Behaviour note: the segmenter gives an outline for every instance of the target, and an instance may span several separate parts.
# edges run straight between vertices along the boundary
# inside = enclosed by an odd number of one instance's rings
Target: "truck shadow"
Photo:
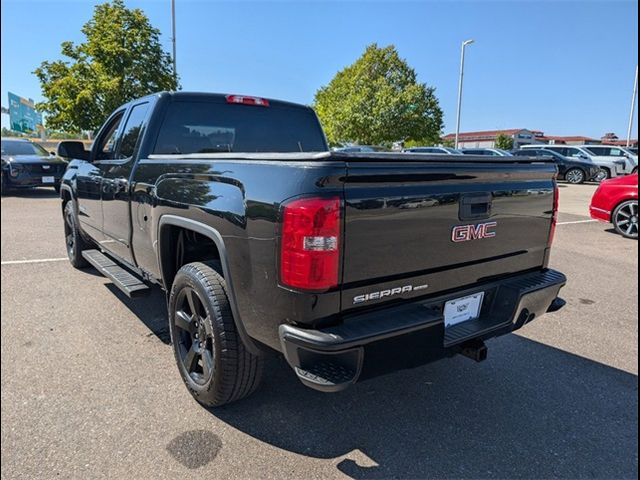
[[[139,299],[133,300],[129,298],[114,285],[108,282],[105,287],[110,290],[112,294],[130,310],[150,331],[154,335],[165,344],[170,345],[170,335],[168,327],[166,299],[163,291],[159,288],[151,288],[149,296],[143,299]],[[97,276],[101,274],[96,272]]]
[[[516,335],[511,335],[488,342],[489,359],[480,365],[459,357],[361,382],[343,392],[332,394],[318,393],[303,386],[280,355],[266,356],[265,377],[262,387],[249,399],[209,411],[217,419],[265,443],[297,454],[324,459],[333,459],[339,471],[353,478],[637,478],[637,376]],[[148,298],[132,301],[111,284],[107,286],[164,344],[169,344],[164,293],[155,287]]]
[[[44,187],[42,188],[36,188],[12,189],[4,193],[3,197],[32,198],[41,198],[45,199],[52,198],[56,198],[61,195],[52,188]]]
[[[460,357],[362,382],[338,394],[322,394],[303,387],[281,357],[268,358],[264,386],[248,400],[210,411],[215,417],[263,442],[288,451],[317,458],[336,459],[337,469],[353,478],[576,478],[587,477],[616,478],[637,477],[637,376],[515,335],[489,342],[489,361],[479,365]]]

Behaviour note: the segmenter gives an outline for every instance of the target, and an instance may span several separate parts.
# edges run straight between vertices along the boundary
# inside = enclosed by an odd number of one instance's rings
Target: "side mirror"
[[[90,152],[86,150],[83,143],[78,141],[62,141],[58,144],[56,153],[57,155],[66,159],[74,159],[89,160],[89,156]]]

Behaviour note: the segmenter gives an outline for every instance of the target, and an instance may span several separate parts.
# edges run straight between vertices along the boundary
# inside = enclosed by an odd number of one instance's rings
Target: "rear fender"
[[[161,242],[163,237],[161,233],[163,228],[170,225],[194,231],[208,238],[213,241],[217,248],[220,256],[220,260],[226,284],[226,288],[233,315],[234,322],[238,332],[246,347],[252,354],[257,355],[261,353],[259,348],[247,332],[240,316],[231,275],[230,276],[228,258],[223,238],[217,230],[203,223],[193,220],[169,214],[165,214],[160,219],[158,225],[158,246],[157,250],[158,254],[158,264],[164,281],[163,263],[160,256],[163,250]],[[171,287],[170,285],[165,285],[166,290],[169,291]]]

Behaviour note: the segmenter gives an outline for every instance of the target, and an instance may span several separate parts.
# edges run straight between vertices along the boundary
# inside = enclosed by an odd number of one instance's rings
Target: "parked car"
[[[598,157],[610,157],[614,159],[626,161],[625,173],[631,174],[632,173],[636,173],[638,168],[638,156],[624,147],[605,145],[585,145],[584,148]]]
[[[607,178],[611,178],[626,174],[627,161],[623,160],[616,160],[609,157],[603,157],[597,156],[590,152],[585,147],[561,145],[524,145],[520,149],[537,149],[542,148],[546,150],[554,151],[566,157],[588,161],[597,165],[605,172]]]
[[[90,152],[78,151],[63,178],[61,197],[68,258],[74,267],[94,266],[132,299],[158,285],[167,292],[169,329],[178,369],[191,395],[204,405],[219,406],[246,396],[258,388],[265,351],[280,351],[303,384],[324,392],[343,390],[358,380],[365,360],[376,371],[402,369],[460,353],[478,361],[486,359],[486,339],[504,335],[565,304],[557,295],[567,280],[562,273],[549,269],[549,257],[556,223],[558,195],[555,164],[498,156],[487,162],[475,157],[447,162],[442,157],[403,153],[373,154],[330,152],[318,119],[311,108],[281,101],[244,96],[173,92],[140,98],[118,108],[101,128]]]
[[[354,145],[348,146],[335,148],[332,150],[336,152],[353,153],[374,153],[387,152],[391,151],[386,147],[365,145],[364,145]]]
[[[68,164],[63,159],[48,152],[39,145],[26,139],[12,138],[1,138],[1,191],[3,195],[12,189],[32,188],[42,186],[50,186],[59,191],[61,178]]]
[[[580,160],[576,158],[569,158],[551,150],[546,150],[541,148],[537,149],[529,149],[514,151],[512,155],[519,156],[551,157],[558,168],[558,172],[559,178],[573,184],[581,184],[587,181],[601,181],[605,179],[606,175],[598,166],[590,162]]]
[[[456,155],[461,155],[462,153],[461,151],[450,147],[412,147],[408,148],[404,148],[403,152],[408,153],[435,154]]]
[[[627,176],[609,180],[602,183],[593,196],[590,207],[590,213],[592,218],[613,224],[614,227],[617,232],[627,238],[638,239],[638,173]]]
[[[512,156],[512,153],[505,150],[500,149],[496,148],[465,148],[460,151],[466,155],[475,155],[498,156]]]

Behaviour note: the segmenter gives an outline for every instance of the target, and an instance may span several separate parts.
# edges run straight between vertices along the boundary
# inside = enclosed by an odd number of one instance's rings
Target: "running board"
[[[110,279],[116,287],[117,287],[130,298],[136,298],[147,295],[150,291],[149,286],[140,279],[127,270],[116,263],[98,250],[86,250],[82,252],[82,256],[104,276]]]

